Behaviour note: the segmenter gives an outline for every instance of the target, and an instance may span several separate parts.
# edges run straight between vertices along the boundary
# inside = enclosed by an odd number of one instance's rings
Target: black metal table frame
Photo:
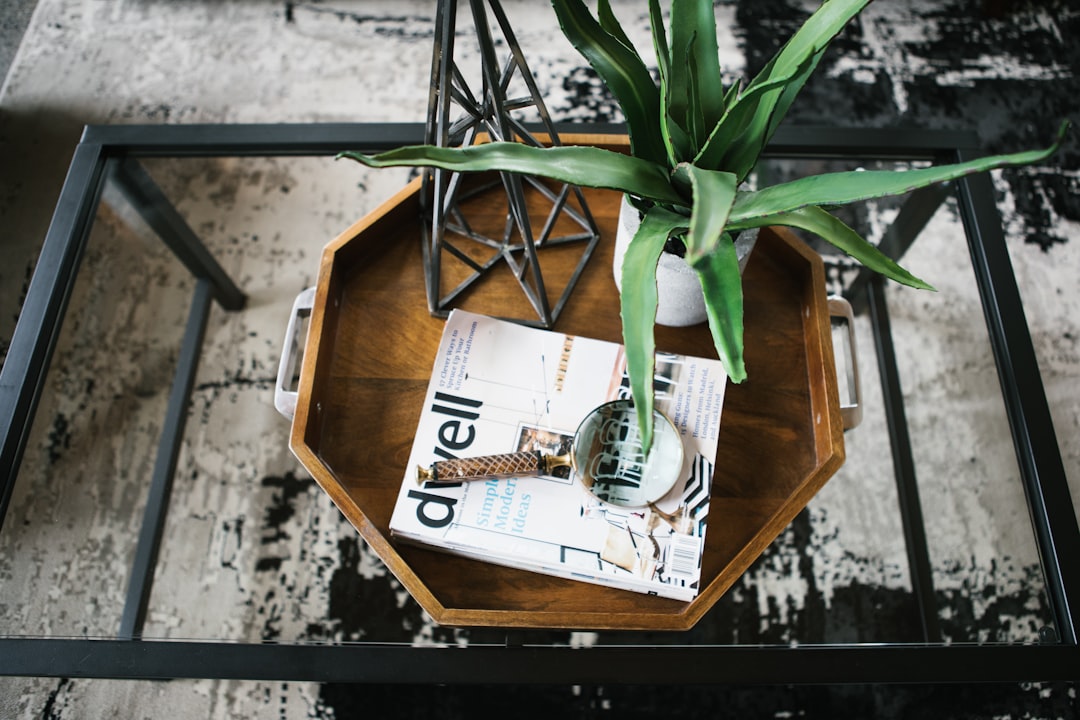
[[[1045,394],[988,175],[967,176],[949,188],[918,191],[908,197],[881,244],[890,255],[900,258],[949,192],[955,192],[964,225],[1042,566],[1052,621],[1032,644],[942,645],[911,448],[882,282],[865,272],[850,287],[851,300],[871,313],[914,595],[918,602],[922,642],[897,645],[745,646],[608,646],[583,649],[530,645],[522,634],[508,633],[506,645],[431,648],[389,644],[278,644],[144,639],[142,629],[176,461],[209,309],[214,300],[227,310],[242,309],[244,297],[139,163],[139,157],[326,156],[345,148],[374,151],[422,141],[422,124],[286,124],[282,125],[88,126],[77,146],[0,375],[0,524],[4,517],[65,310],[105,182],[110,178],[197,279],[170,398],[117,638],[22,637],[0,627],[0,671],[1,675],[128,678],[208,678],[351,682],[518,683],[716,683],[830,683],[1071,681],[1080,665],[1076,628],[1080,599],[1080,537]],[[785,158],[841,158],[948,162],[968,160],[981,155],[975,135],[963,132],[834,128],[786,128],[777,133],[767,155]],[[623,132],[618,125],[560,125],[560,132]]]

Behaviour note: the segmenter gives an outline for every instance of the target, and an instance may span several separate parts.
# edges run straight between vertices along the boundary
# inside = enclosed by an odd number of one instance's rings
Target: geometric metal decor
[[[579,187],[512,173],[490,173],[491,182],[478,188],[476,176],[438,169],[425,169],[420,203],[427,223],[423,245],[428,304],[431,314],[444,317],[460,298],[494,273],[510,271],[538,318],[509,318],[528,324],[551,329],[598,241],[600,235]],[[454,59],[458,0],[438,0],[425,144],[443,147],[465,146],[485,139],[515,141],[537,146],[559,144],[559,138],[499,0],[469,0],[479,48],[481,92],[474,92]],[[561,293],[550,293],[542,273],[540,253],[548,249],[565,248],[571,244],[583,244],[581,258]],[[482,229],[472,220],[469,199],[501,183],[505,193],[505,220],[500,227]],[[518,115],[531,107],[538,116],[543,135],[534,135]],[[496,38],[489,23],[488,7],[509,56],[500,64],[496,54]],[[460,115],[451,121],[451,107],[458,108]],[[490,201],[482,209],[491,215]]]

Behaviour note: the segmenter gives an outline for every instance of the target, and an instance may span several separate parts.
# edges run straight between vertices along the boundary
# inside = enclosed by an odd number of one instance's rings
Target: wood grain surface
[[[692,627],[844,462],[843,437],[822,262],[797,237],[781,229],[764,229],[745,272],[745,351],[749,380],[728,388],[723,412],[699,597],[688,603],[535,574],[396,543],[389,535],[388,523],[406,465],[444,321],[428,313],[420,248],[419,183],[412,184],[328,245],[324,252],[300,381],[300,396],[291,436],[291,449],[390,569],[436,621],[447,625],[607,629],[679,630]],[[611,263],[619,195],[609,191],[586,191],[587,204],[602,232],[600,242],[556,324],[557,331],[620,342],[621,326]],[[511,274],[505,271],[462,299],[461,307],[497,316],[536,319]],[[657,328],[657,348],[680,353],[716,357],[706,325],[687,328]],[[548,297],[557,298],[580,255],[580,244],[539,250]],[[499,187],[476,197],[471,221],[495,231],[506,223]],[[563,137],[563,142],[618,144],[620,139]],[[548,209],[536,193],[530,205],[541,219]]]

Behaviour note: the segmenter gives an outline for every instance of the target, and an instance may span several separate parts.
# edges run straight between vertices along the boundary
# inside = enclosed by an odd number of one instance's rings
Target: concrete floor
[[[7,74],[26,29],[29,24],[31,16],[36,5],[36,0],[0,0],[0,78],[6,78]]]

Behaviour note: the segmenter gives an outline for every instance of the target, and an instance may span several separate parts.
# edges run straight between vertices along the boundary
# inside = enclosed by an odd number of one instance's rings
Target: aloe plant
[[[1068,125],[1064,123],[1056,143],[1048,149],[988,157],[965,163],[898,172],[882,171],[824,173],[752,191],[741,189],[776,129],[833,39],[871,0],[826,0],[750,83],[722,84],[712,0],[671,0],[668,28],[658,0],[648,0],[659,85],[619,24],[607,0],[599,0],[595,17],[581,0],[552,0],[563,33],[601,77],[623,110],[630,142],[630,155],[589,147],[536,147],[514,142],[497,142],[460,148],[406,147],[371,156],[348,151],[340,155],[372,167],[424,166],[456,171],[500,171],[524,173],[578,185],[622,191],[644,216],[623,263],[621,312],[630,383],[647,448],[651,443],[655,352],[656,266],[668,238],[679,238],[685,246],[685,258],[697,274],[704,291],[709,325],[716,349],[733,383],[744,381],[742,283],[732,237],[738,231],[769,225],[791,226],[815,233],[876,272],[911,287],[931,289],[823,208],[894,195],[988,169],[1039,162],[1055,151]]]

